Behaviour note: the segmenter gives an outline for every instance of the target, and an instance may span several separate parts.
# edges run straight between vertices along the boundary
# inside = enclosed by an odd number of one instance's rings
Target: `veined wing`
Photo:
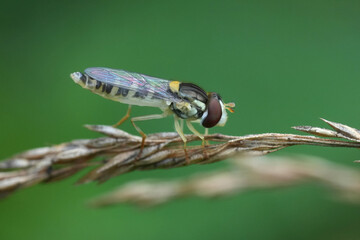
[[[172,102],[178,102],[182,100],[170,90],[169,85],[170,81],[158,78],[148,76],[141,74],[130,72],[123,70],[114,69],[99,67],[95,67],[93,68],[86,68],[85,73],[94,79],[104,83],[110,84],[117,87],[126,89],[134,91],[141,95],[147,96],[151,93],[153,98],[161,99]]]

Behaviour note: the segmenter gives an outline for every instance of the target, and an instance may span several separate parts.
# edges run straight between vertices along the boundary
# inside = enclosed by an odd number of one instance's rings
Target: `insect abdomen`
[[[92,78],[86,74],[83,74],[79,72],[71,73],[71,78],[78,84],[84,88],[89,90],[105,98],[124,103],[143,106],[164,107],[164,101],[160,99],[155,98],[152,96],[142,93],[123,88],[118,87],[111,84],[100,81]]]

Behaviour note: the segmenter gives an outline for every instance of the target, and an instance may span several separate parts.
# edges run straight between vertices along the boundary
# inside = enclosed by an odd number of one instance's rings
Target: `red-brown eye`
[[[207,114],[203,119],[202,124],[205,128],[209,128],[213,127],[220,121],[222,114],[222,110],[217,94],[213,93],[212,93],[208,95],[210,96],[209,97],[207,105]]]

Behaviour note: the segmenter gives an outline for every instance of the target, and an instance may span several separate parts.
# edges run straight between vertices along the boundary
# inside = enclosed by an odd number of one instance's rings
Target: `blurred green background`
[[[159,77],[196,83],[209,91],[218,91],[225,101],[234,101],[237,105],[226,126],[212,130],[227,134],[241,135],[268,132],[296,133],[290,127],[296,125],[324,126],[319,117],[360,128],[359,92],[360,84],[360,30],[360,1],[313,0],[309,1],[131,1],[13,1],[1,1],[0,8],[0,80],[0,160],[23,150],[71,140],[99,136],[82,127],[83,124],[113,124],[125,113],[127,106],[104,99],[75,85],[69,77],[69,73],[95,66],[119,68]],[[0,239],[197,239],[360,239],[360,206],[340,203],[330,199],[326,191],[314,184],[307,184],[294,188],[252,192],[223,199],[211,200],[189,198],[151,209],[141,209],[125,205],[103,209],[88,209],[84,203],[93,197],[103,194],[128,181],[149,178],[173,179],[224,167],[227,163],[217,163],[212,165],[133,173],[115,178],[102,185],[91,184],[80,186],[72,185],[84,172],[63,182],[33,187],[20,191],[0,202]],[[287,155],[296,153],[316,155],[355,168],[360,167],[351,161],[359,159],[359,152],[355,150],[314,147],[296,147],[282,151],[278,155]],[[145,132],[173,131],[173,122],[170,118],[140,123]],[[133,116],[157,113],[157,109],[134,107]],[[132,133],[137,133],[127,122],[122,128]]]

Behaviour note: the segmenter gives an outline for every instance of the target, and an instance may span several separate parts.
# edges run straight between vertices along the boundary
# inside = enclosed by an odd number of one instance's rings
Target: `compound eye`
[[[216,94],[211,94],[208,101],[207,108],[207,114],[204,119],[203,118],[202,125],[206,128],[210,128],[215,126],[220,121],[222,114],[222,108],[218,98]]]

